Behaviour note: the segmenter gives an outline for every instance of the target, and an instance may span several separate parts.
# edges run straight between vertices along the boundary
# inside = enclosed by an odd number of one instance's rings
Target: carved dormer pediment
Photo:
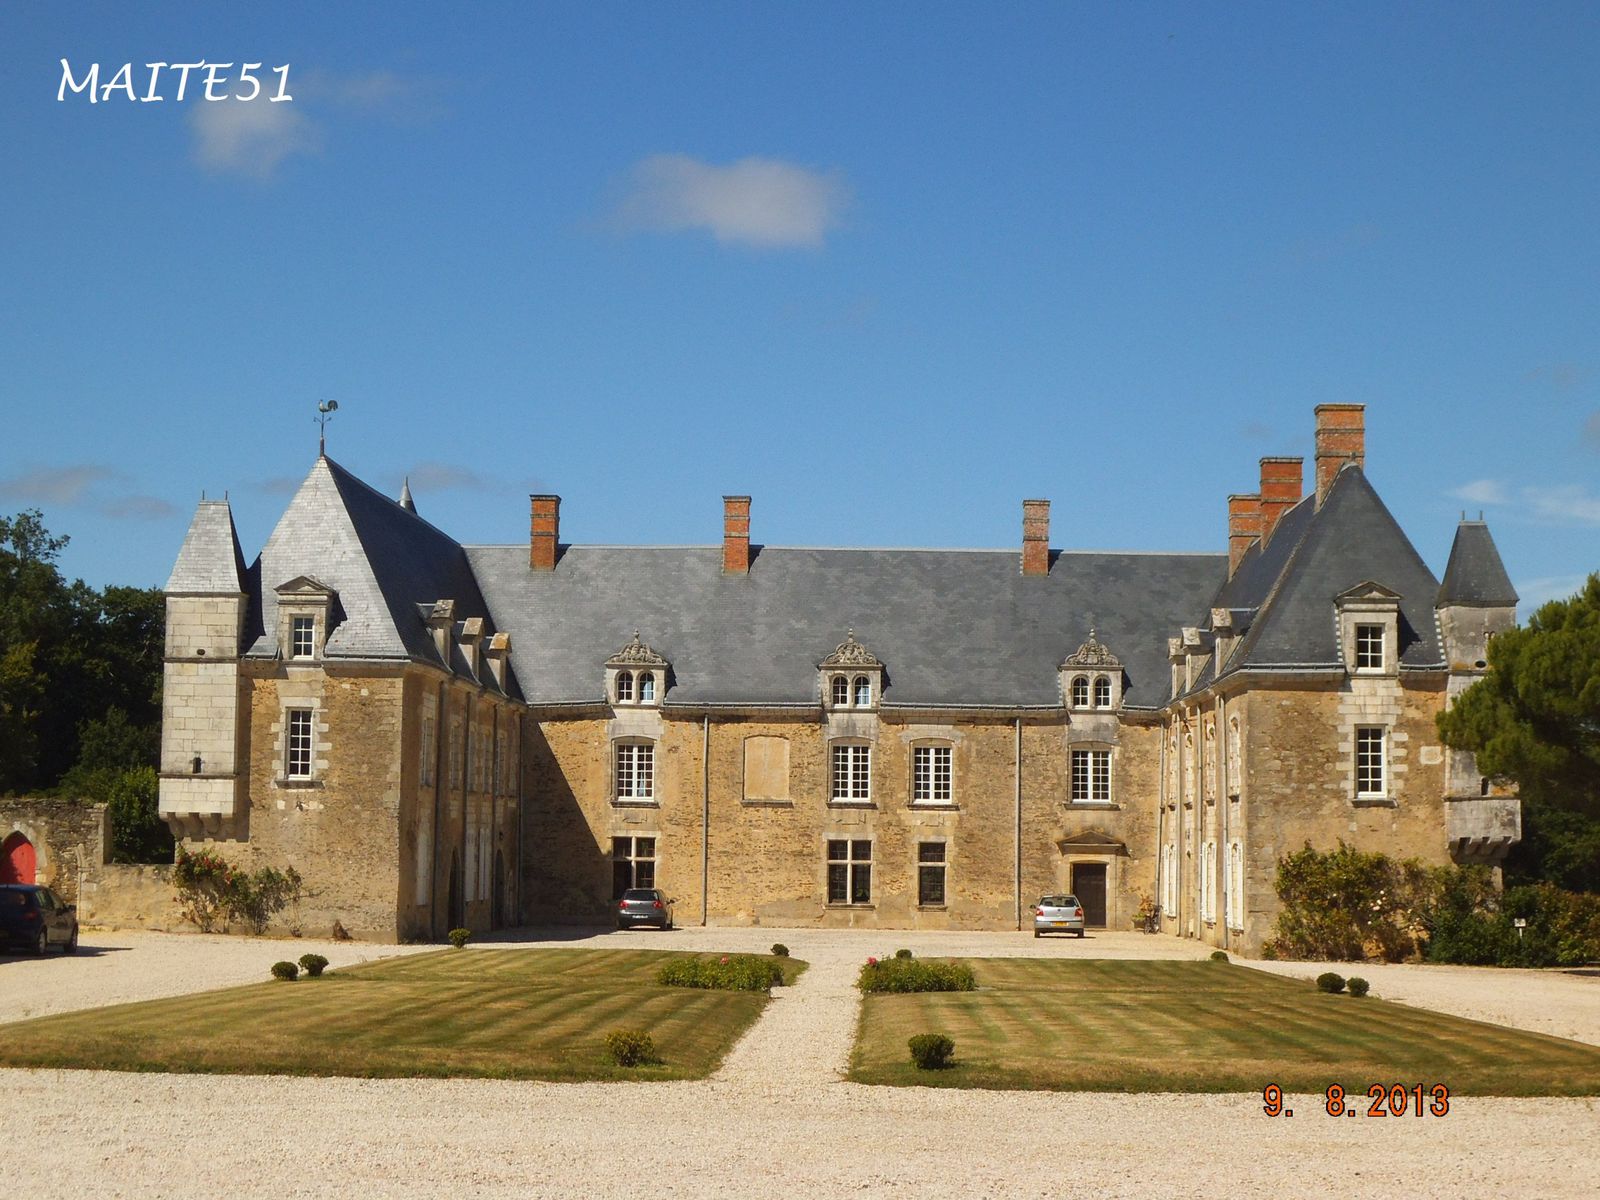
[[[667,659],[641,640],[640,631],[635,629],[632,640],[607,659],[604,665],[607,696],[614,705],[645,707],[659,706],[666,686],[670,665]]]
[[[875,710],[882,694],[884,665],[878,657],[856,640],[853,629],[847,629],[847,637],[819,665],[821,689],[825,707],[831,710]]]
[[[849,629],[845,642],[840,643],[834,651],[824,659],[820,665],[825,668],[838,666],[853,667],[881,668],[883,664],[871,651],[856,641],[853,629]]]
[[[664,667],[668,665],[667,660],[648,645],[642,642],[639,630],[635,630],[631,641],[606,660],[605,667],[634,667],[643,666]]]
[[[1097,639],[1095,630],[1091,628],[1088,639],[1075,651],[1067,656],[1062,663],[1062,668],[1073,667],[1120,668],[1122,664],[1116,656]]]
[[[313,601],[320,599],[325,600],[335,595],[335,590],[311,576],[302,575],[283,583],[273,590],[282,599],[303,598]]]
[[[1088,638],[1077,650],[1067,655],[1058,668],[1063,701],[1070,709],[1082,711],[1091,709],[1110,710],[1120,708],[1123,688],[1123,669],[1119,658],[1097,638],[1096,630],[1091,626]]]
[[[1367,604],[1388,605],[1397,604],[1402,598],[1400,594],[1385,586],[1368,579],[1336,595],[1335,602],[1341,607],[1351,604]]]

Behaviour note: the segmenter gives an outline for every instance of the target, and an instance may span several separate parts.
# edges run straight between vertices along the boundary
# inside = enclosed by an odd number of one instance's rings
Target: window
[[[844,676],[833,676],[831,683],[831,694],[832,704],[837,707],[842,707],[848,705],[849,699],[849,682]]]
[[[633,677],[632,673],[624,671],[617,675],[615,684],[616,698],[618,702],[631,702],[633,698]]]
[[[1110,708],[1112,692],[1110,679],[1105,676],[1098,676],[1094,682],[1094,706],[1098,708]]]
[[[1234,717],[1229,719],[1227,737],[1227,790],[1230,796],[1237,797],[1241,791],[1242,760],[1241,733],[1238,718]]]
[[[1070,690],[1070,703],[1072,707],[1087,707],[1089,703],[1089,683],[1087,677],[1077,676],[1072,680]]]
[[[1229,843],[1226,863],[1227,873],[1225,893],[1227,922],[1230,929],[1243,929],[1244,902],[1244,871],[1242,843],[1236,840]]]
[[[290,778],[310,778],[312,774],[313,733],[312,710],[308,708],[296,708],[287,710],[286,776]]]
[[[1386,796],[1385,751],[1385,730],[1380,727],[1361,727],[1356,732],[1356,791],[1358,796]]]
[[[872,689],[870,680],[863,675],[854,680],[854,702],[856,707],[870,707],[872,703]]]
[[[612,838],[613,885],[612,900],[619,900],[624,892],[632,888],[655,888],[656,864],[656,838],[652,836],[645,837],[625,836]]]
[[[1110,764],[1111,752],[1107,750],[1072,750],[1071,755],[1071,774],[1070,799],[1072,803],[1110,803]]]
[[[871,860],[872,842],[868,840],[828,840],[827,848],[828,904],[867,904],[871,902]]]
[[[645,672],[638,677],[638,697],[640,703],[653,703],[655,699],[655,677],[653,673]]]
[[[918,905],[923,906],[943,906],[946,902],[946,844],[942,842],[919,842],[918,847]]]
[[[294,616],[291,620],[291,655],[295,658],[312,658],[315,654],[315,618],[311,616]]]
[[[648,801],[653,799],[653,743],[625,743],[616,745],[616,799],[620,801]]]
[[[1202,921],[1215,922],[1216,892],[1216,842],[1204,842],[1201,851],[1201,891],[1200,904]]]
[[[420,780],[425,787],[434,783],[437,752],[437,719],[430,711],[422,715],[420,746]]]
[[[870,800],[870,746],[854,744],[835,744],[832,749],[832,801],[837,802],[866,802]]]
[[[1358,670],[1383,670],[1385,665],[1384,652],[1384,629],[1383,625],[1358,624],[1355,631],[1356,642],[1355,665]]]
[[[916,746],[913,750],[913,800],[918,803],[947,804],[952,803],[952,749],[948,746]]]

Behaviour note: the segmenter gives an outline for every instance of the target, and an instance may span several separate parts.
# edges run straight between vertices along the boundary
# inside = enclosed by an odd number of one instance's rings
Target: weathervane
[[[319,457],[325,455],[325,428],[332,415],[339,408],[337,400],[323,400],[318,403],[319,416],[313,419],[319,424]]]

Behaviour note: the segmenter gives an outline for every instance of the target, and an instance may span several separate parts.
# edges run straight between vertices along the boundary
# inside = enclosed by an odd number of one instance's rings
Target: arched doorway
[[[20,832],[13,832],[0,845],[0,883],[36,884],[37,858],[35,848],[29,839]]]

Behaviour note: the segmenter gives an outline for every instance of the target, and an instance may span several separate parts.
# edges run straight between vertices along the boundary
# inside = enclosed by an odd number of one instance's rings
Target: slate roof
[[[1219,592],[1213,606],[1255,609],[1248,628],[1220,670],[1222,676],[1246,668],[1268,670],[1342,668],[1335,597],[1359,584],[1373,581],[1399,594],[1401,669],[1437,669],[1446,666],[1433,605],[1439,588],[1433,575],[1357,465],[1341,469],[1319,510],[1309,495],[1282,517],[1266,548],[1252,547],[1231,580]],[[1219,674],[1215,664],[1196,685],[1211,683]]]
[[[275,528],[251,573],[256,579],[252,601],[258,617],[257,638],[246,653],[256,657],[276,655],[276,588],[300,575],[310,576],[338,593],[338,605],[324,650],[327,657],[412,659],[440,663],[434,640],[417,608],[442,598],[455,600],[454,618],[485,617],[485,642],[496,629],[460,544],[418,516],[369,486],[325,456],[317,461]],[[458,650],[450,666],[456,673],[472,677],[470,666]]]
[[[1227,569],[1224,554],[1056,553],[1049,577],[1024,578],[1016,551],[759,548],[747,576],[723,575],[721,548],[565,546],[553,571],[530,571],[526,546],[467,546],[467,556],[501,627],[510,631],[522,686],[532,704],[599,702],[603,697],[603,663],[635,630],[671,663],[672,679],[664,704],[810,706],[820,702],[818,664],[844,639],[847,629],[885,663],[884,707],[1054,707],[1060,704],[1058,664],[1096,629],[1099,639],[1121,658],[1126,673],[1125,704],[1156,709],[1168,699],[1165,637],[1215,592]]]
[[[165,590],[171,593],[204,593],[237,594],[245,591],[246,569],[228,502],[224,500],[201,500],[195,513]]]
[[[1438,606],[1489,607],[1499,608],[1515,607],[1519,598],[1511,582],[1486,524],[1481,521],[1462,521],[1458,526],[1437,601]]]

